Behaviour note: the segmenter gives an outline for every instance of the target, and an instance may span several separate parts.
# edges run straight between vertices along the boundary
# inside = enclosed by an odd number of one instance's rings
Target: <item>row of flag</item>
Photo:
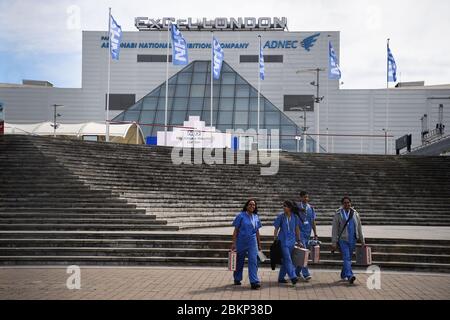
[[[188,56],[187,43],[176,24],[171,24],[172,54],[172,63],[175,65],[184,65],[188,64]],[[114,60],[119,60],[120,44],[122,36],[122,29],[111,15],[110,20],[110,48],[111,58]],[[224,53],[220,43],[214,36],[212,42],[213,79],[219,79],[222,64],[224,57]],[[329,54],[328,79],[337,80],[341,79],[341,72],[335,50],[329,41]],[[387,48],[387,82],[397,82],[397,66],[393,55],[390,49],[388,41]],[[265,73],[263,49],[260,42],[259,55],[259,75],[261,80],[264,80]]]

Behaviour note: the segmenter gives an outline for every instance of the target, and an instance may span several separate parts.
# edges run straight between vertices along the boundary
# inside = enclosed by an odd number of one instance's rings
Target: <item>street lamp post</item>
[[[387,144],[388,138],[388,131],[384,128],[381,130],[384,131],[385,135],[384,133],[385,137],[385,155],[387,155],[388,151],[387,146],[389,145]]]
[[[301,127],[302,131],[302,138],[300,139],[303,139],[303,153],[306,153],[306,141],[307,143],[306,136],[306,132],[308,128],[306,125],[306,110],[309,106],[299,106],[291,108],[291,111],[295,111],[300,110],[298,111],[303,111],[303,116],[300,116],[300,119],[303,119],[303,126]],[[298,144],[299,138],[298,140],[296,135],[297,142],[297,146],[298,148]],[[298,149],[297,147],[297,151],[298,153]]]
[[[316,135],[317,137],[316,142],[316,146],[315,150],[318,154],[320,150],[320,113],[319,115],[320,109],[320,102],[325,98],[319,96],[320,90],[320,82],[319,78],[320,72],[325,71],[325,69],[323,68],[314,68],[310,69],[304,69],[296,71],[297,74],[307,72],[312,72],[316,73],[316,81],[314,81],[310,82],[310,84],[316,87],[316,94],[314,100],[316,116]]]
[[[58,125],[56,121],[58,119],[56,118],[61,116],[61,114],[57,113],[56,109],[59,107],[64,107],[63,105],[55,104],[53,104],[54,111],[53,114],[53,132],[54,130],[53,136],[56,137],[56,130],[59,125]]]

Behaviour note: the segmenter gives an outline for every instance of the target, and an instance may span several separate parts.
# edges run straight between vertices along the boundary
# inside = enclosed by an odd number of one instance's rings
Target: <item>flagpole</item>
[[[330,68],[330,41],[329,39],[328,42],[328,73],[326,81],[326,135],[326,152],[329,153],[329,135],[328,137],[329,131],[329,88]],[[330,35],[326,35],[328,39],[330,38]]]
[[[329,95],[328,97],[329,89],[329,79],[327,76],[326,85],[326,135],[326,151],[328,154],[329,150],[329,135],[328,137],[329,131]]]
[[[214,34],[212,30],[211,33],[211,64],[210,68],[211,68],[210,90],[211,90],[210,96],[211,101],[210,102],[210,124],[212,130],[213,124],[213,81],[214,79],[213,74],[214,54]]]
[[[261,60],[260,62],[261,48],[261,35],[258,35],[259,41],[258,60],[258,87],[257,106],[257,141],[258,151],[259,149],[259,142],[260,122],[260,98],[261,80],[261,76],[260,72],[261,72],[260,68]]]
[[[387,56],[387,64],[386,91],[386,122],[385,127],[386,125],[385,132],[386,138],[387,140],[389,121],[389,102],[390,104],[389,98],[390,100],[389,93],[389,43],[390,39],[388,37],[387,42],[387,52],[386,50]],[[389,153],[388,152],[388,145],[386,140],[385,142],[385,154]]]
[[[166,76],[165,97],[165,121],[164,132],[165,130],[164,139],[164,145],[167,145],[167,136],[168,116],[168,90],[169,70],[169,50],[170,34],[171,22],[169,19],[167,26],[167,39],[166,60]]]
[[[109,100],[110,92],[110,76],[111,70],[110,72],[111,66],[111,7],[109,7],[108,22],[108,42],[109,40],[107,53],[108,55],[108,69],[107,73],[108,77],[107,86],[106,107],[105,122],[106,128],[105,137],[105,141],[109,143],[109,130],[110,132],[109,123],[109,106],[110,98]]]

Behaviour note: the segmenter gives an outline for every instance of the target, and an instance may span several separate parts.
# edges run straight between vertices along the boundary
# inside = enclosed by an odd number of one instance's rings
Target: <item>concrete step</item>
[[[113,231],[111,230],[121,231],[125,230],[130,231],[159,231],[163,230],[170,231],[180,230],[178,226],[148,223],[144,224],[126,224],[122,223],[118,224],[103,224],[90,223],[84,222],[86,223],[80,223],[72,224],[66,223],[62,224],[54,223],[20,223],[10,224],[0,223],[0,231],[5,231],[9,230],[16,231],[22,230],[35,231],[71,231],[75,230],[80,231]]]

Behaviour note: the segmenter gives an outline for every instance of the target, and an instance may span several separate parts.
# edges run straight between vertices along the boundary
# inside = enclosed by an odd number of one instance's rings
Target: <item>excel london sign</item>
[[[169,22],[176,23],[179,29],[192,30],[190,31],[211,30],[273,30],[284,31],[287,27],[287,17],[265,17],[257,18],[253,17],[235,18],[229,18],[221,17],[213,19],[202,18],[200,19],[196,18],[178,19],[171,17],[167,17],[159,19],[153,19],[146,17],[135,17],[135,25],[138,30],[143,31],[157,31],[167,29]]]

